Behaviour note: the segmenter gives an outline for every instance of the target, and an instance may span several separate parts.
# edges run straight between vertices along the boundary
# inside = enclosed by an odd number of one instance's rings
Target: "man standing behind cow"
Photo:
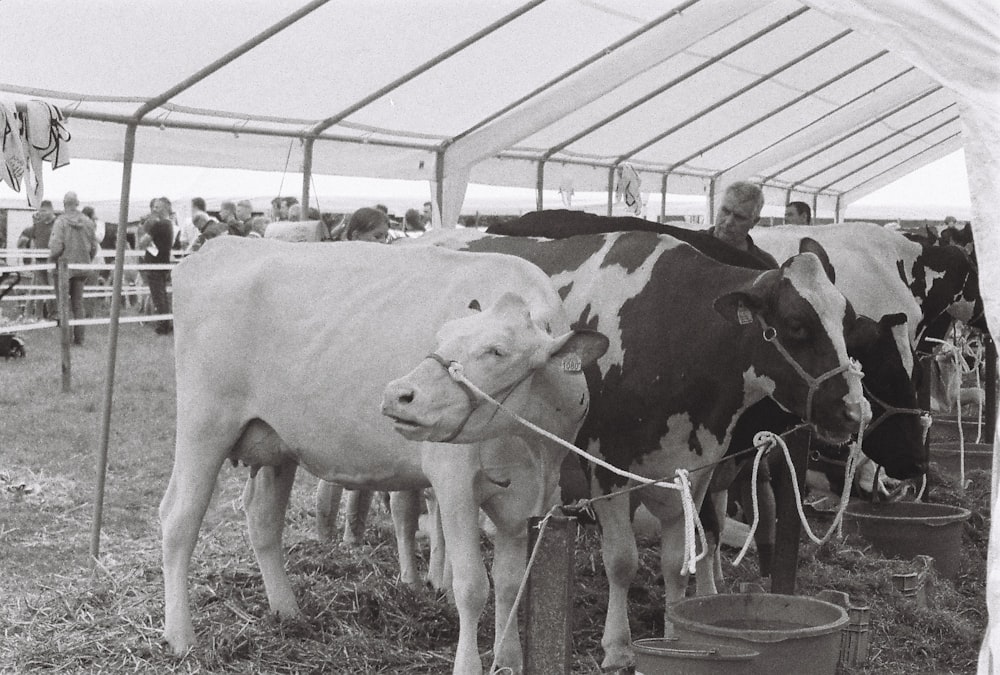
[[[171,203],[165,196],[154,200],[153,209],[145,222],[145,231],[139,241],[139,248],[145,250],[143,262],[147,264],[170,264],[171,247],[173,242],[173,224],[170,218]],[[170,314],[170,304],[167,290],[168,270],[155,269],[157,270],[142,270],[142,275],[149,289],[154,308],[155,314]],[[172,332],[170,320],[161,320],[155,329],[156,334],[164,335]]]
[[[756,246],[749,234],[750,229],[759,222],[764,200],[761,187],[748,182],[741,181],[730,184],[726,189],[713,226],[707,230],[709,234],[740,250],[746,251],[774,269],[778,267],[777,261],[769,254]]]
[[[793,201],[786,204],[784,219],[784,224],[789,225],[811,225],[811,209],[807,203],[800,201]]]
[[[49,258],[52,263],[60,259],[69,264],[90,264],[98,250],[94,222],[78,210],[79,201],[75,192],[69,191],[64,196],[64,212],[55,219],[49,244],[50,251]],[[72,270],[68,272],[69,278],[70,308],[74,319],[85,319],[83,300],[83,292],[85,281],[90,272],[86,270]],[[82,346],[84,338],[84,326],[74,326],[73,331],[73,344]],[[58,271],[55,275],[58,285]]]

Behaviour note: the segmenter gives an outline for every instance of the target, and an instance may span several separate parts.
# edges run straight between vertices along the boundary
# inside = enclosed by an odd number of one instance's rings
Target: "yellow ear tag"
[[[747,325],[753,323],[753,314],[741,301],[737,308],[737,320],[740,325]]]
[[[563,357],[562,362],[562,369],[566,372],[580,372],[582,369],[582,361],[579,355],[572,353]]]

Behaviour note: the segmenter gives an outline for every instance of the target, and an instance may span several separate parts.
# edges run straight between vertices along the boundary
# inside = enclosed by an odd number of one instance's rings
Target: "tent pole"
[[[301,220],[309,220],[308,216],[309,190],[312,171],[313,149],[315,138],[311,136],[304,138],[303,163],[303,176],[301,210]]]
[[[545,163],[545,159],[540,159],[538,163],[536,183],[536,210],[540,211],[544,209],[543,198]]]
[[[135,146],[137,123],[131,123],[126,128],[123,162],[123,170],[117,232],[115,266],[113,276],[113,288],[111,302],[107,366],[105,378],[97,468],[97,473],[90,552],[92,566],[96,566],[100,549],[100,538],[103,516],[103,508],[114,383],[121,304],[126,239],[127,235],[128,213]]]
[[[667,186],[669,172],[665,172],[662,177],[661,188],[661,200],[660,221],[661,223],[666,222],[666,208]]]
[[[617,165],[612,165],[609,169],[608,177],[607,200],[607,215],[611,217],[613,210],[613,198],[615,190],[615,184],[614,184]]]

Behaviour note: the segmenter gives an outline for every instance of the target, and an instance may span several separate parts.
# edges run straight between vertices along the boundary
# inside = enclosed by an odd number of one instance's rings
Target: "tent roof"
[[[545,189],[606,190],[611,168],[627,160],[641,173],[644,191],[708,194],[713,180],[734,173],[764,181],[770,202],[816,198],[819,209],[845,205],[962,146],[955,94],[892,52],[797,0],[494,0],[488,3],[445,0],[330,2],[323,0],[160,0],[156,2],[8,0],[0,4],[0,44],[4,45],[0,96],[10,99],[44,98],[70,115],[73,157],[122,160],[125,123],[142,107],[149,108],[136,135],[135,162],[301,171],[306,137],[317,138],[310,161],[313,173],[438,181],[454,167],[470,166],[469,180],[484,184],[537,187],[543,161]]]

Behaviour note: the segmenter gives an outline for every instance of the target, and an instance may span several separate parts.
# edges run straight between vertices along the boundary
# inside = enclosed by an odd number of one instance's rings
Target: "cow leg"
[[[374,491],[368,490],[349,490],[347,500],[344,522],[343,542],[350,545],[357,545],[362,543],[372,500],[374,495]]]
[[[776,531],[776,503],[769,470],[767,464],[762,462],[758,474],[756,494],[757,494],[759,520],[754,538],[757,548],[760,573],[762,577],[770,577],[773,561]],[[753,510],[751,480],[741,481],[741,503],[745,513],[752,517]]]
[[[295,595],[285,571],[282,547],[282,536],[286,511],[297,467],[295,462],[287,462],[277,467],[262,467],[254,478],[248,479],[244,494],[244,508],[246,512],[249,535],[262,576],[271,611],[284,618],[296,617],[300,614]]]
[[[462,465],[465,458],[450,445],[448,452],[454,461],[429,464],[425,456],[424,467],[437,496],[444,539],[453,568],[453,588],[459,621],[459,636],[453,673],[480,675],[483,669],[477,646],[478,624],[489,595],[489,582],[480,548],[478,515],[479,507],[472,484],[473,468]]]
[[[222,444],[196,444],[190,440],[199,436],[192,432],[185,438],[179,434],[171,477],[159,508],[162,536],[162,549],[165,609],[163,637],[175,655],[180,656],[196,643],[191,619],[187,581],[189,565],[204,515],[209,505],[219,471],[225,458],[224,451],[215,456],[202,450],[206,447],[218,447]]]
[[[400,582],[409,585],[415,585],[418,580],[415,545],[415,541],[420,511],[420,501],[422,494],[420,490],[390,492],[390,510],[394,526],[400,570]]]
[[[726,491],[708,493],[699,514],[706,533],[707,547],[705,556],[696,563],[696,580],[697,596],[718,594],[717,586],[722,584],[721,563],[721,537],[725,522],[726,506],[728,498]]]
[[[317,536],[320,541],[332,541],[337,531],[336,522],[343,490],[342,486],[320,479],[316,492],[316,520]]]
[[[633,665],[634,659],[627,609],[628,591],[638,569],[638,552],[629,517],[629,495],[622,495],[593,502],[593,506],[600,524],[602,556],[609,587],[608,607],[601,644],[605,654],[602,669],[622,668]]]
[[[436,590],[451,593],[450,584],[450,571],[447,567],[446,549],[444,541],[439,506],[432,490],[426,493],[426,500],[428,512],[427,516],[429,547],[429,559],[427,581]]]

